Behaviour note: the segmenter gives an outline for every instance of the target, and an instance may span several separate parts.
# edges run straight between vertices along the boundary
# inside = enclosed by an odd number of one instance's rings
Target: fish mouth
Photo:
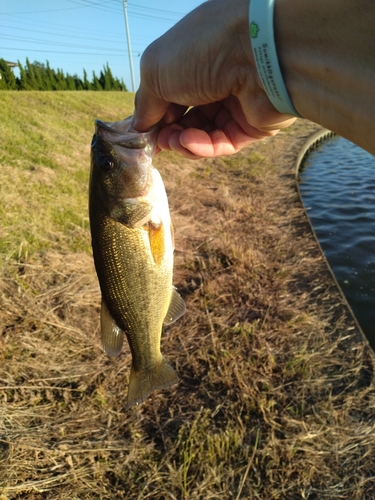
[[[155,150],[157,127],[154,127],[145,133],[140,133],[133,130],[131,124],[131,117],[115,122],[106,122],[99,119],[95,119],[95,132],[91,146],[92,169],[95,188],[102,198],[108,216],[127,226],[132,227],[140,221],[142,222],[151,210],[153,201],[152,164],[152,158]],[[134,200],[142,206],[142,210],[126,210],[133,204],[128,200]]]
[[[142,133],[137,132],[132,128],[131,121],[131,117],[129,117],[124,120],[116,122],[105,122],[99,119],[95,119],[96,132],[98,133],[109,142],[130,149],[144,149],[149,144],[151,136],[157,133],[158,125],[151,128],[148,132]]]
[[[118,133],[118,131],[113,128],[107,123],[102,121],[103,120],[96,119],[94,120],[96,125],[110,132],[114,133]]]

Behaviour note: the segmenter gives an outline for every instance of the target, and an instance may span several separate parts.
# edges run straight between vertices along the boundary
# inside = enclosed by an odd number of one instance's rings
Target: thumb
[[[132,120],[132,125],[134,129],[140,132],[145,132],[158,123],[164,116],[169,105],[167,101],[154,96],[145,90],[141,85],[135,96],[135,108]]]

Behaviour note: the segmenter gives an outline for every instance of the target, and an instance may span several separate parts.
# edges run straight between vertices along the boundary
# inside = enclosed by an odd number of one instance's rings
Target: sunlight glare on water
[[[356,317],[371,345],[375,350],[375,157],[343,138],[335,137],[323,142],[318,149],[309,154],[300,173],[300,189],[303,202],[320,243],[328,261]]]

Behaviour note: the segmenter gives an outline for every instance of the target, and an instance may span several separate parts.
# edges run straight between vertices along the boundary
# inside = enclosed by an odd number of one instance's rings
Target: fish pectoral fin
[[[175,288],[173,286],[170,304],[166,315],[163,322],[164,325],[170,325],[181,317],[186,311],[186,305],[184,301]]]
[[[149,238],[150,248],[153,259],[156,265],[160,266],[164,258],[165,254],[165,238],[164,231],[165,231],[163,223],[155,224],[150,221],[147,227]]]
[[[163,356],[161,356],[161,362],[155,365],[146,370],[136,370],[132,367],[130,375],[126,409],[139,404],[146,400],[152,391],[158,389],[162,389],[171,387],[179,381],[178,375],[175,371]]]
[[[101,330],[101,337],[102,345],[103,349],[107,355],[112,356],[118,356],[122,349],[125,335],[122,329],[119,328],[114,320],[111,315],[106,304],[102,298],[101,311],[101,318],[100,322]]]

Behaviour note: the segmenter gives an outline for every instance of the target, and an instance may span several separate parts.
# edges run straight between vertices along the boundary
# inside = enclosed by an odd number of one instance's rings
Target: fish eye
[[[114,170],[116,166],[116,164],[113,158],[108,156],[101,156],[100,158],[99,156],[98,163],[100,168],[103,172],[108,173]]]

